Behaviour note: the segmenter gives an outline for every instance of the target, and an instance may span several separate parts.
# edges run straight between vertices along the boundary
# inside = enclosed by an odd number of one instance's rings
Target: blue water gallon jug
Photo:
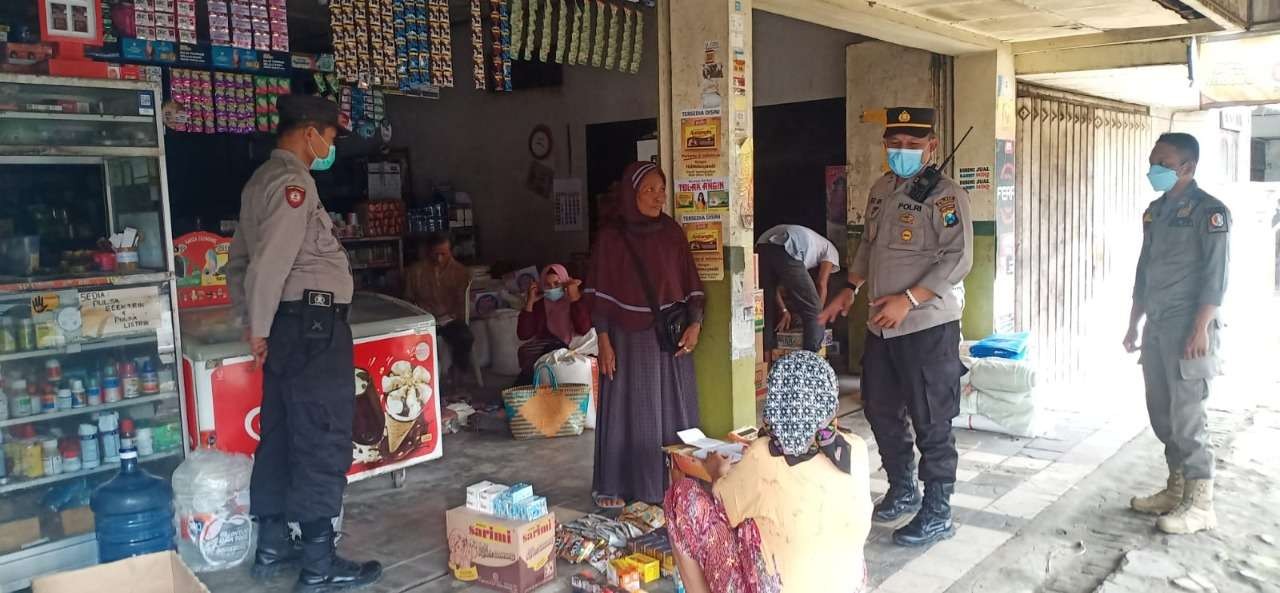
[[[147,472],[139,467],[137,453],[130,430],[122,437],[120,453],[121,469],[114,478],[98,487],[92,495],[91,506],[94,515],[100,562],[105,563],[129,557],[174,549],[175,536],[172,487],[167,481]]]

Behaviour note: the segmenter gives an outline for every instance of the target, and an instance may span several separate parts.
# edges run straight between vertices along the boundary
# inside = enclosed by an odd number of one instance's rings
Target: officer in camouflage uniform
[[[895,107],[888,109],[884,140],[891,172],[879,179],[869,191],[865,231],[849,271],[848,282],[820,317],[823,324],[847,312],[858,290],[866,285],[871,303],[863,362],[862,390],[865,414],[873,430],[890,484],[889,491],[874,509],[874,520],[892,524],[915,512],[912,522],[894,532],[894,541],[902,546],[922,546],[954,535],[949,501],[954,489],[958,461],[951,421],[959,412],[960,378],[966,371],[959,358],[960,322],[963,310],[963,281],[972,266],[972,230],[968,194],[953,180],[943,174],[929,193],[913,197],[909,193],[925,167],[937,157],[938,141],[933,129],[934,109]],[[925,482],[923,501],[916,484],[913,445],[921,450],[920,479]]]
[[[347,319],[354,286],[346,253],[334,234],[310,171],[329,169],[336,155],[334,144],[339,127],[339,107],[317,96],[288,95],[279,99],[280,122],[276,148],[243,188],[239,224],[231,245],[228,276],[231,295],[257,363],[263,370],[260,440],[251,481],[251,510],[261,524],[253,574],[260,579],[270,578],[287,564],[302,563],[297,590],[306,593],[331,592],[365,585],[378,580],[382,567],[376,562],[356,563],[336,556],[332,519],[340,514],[351,460],[354,405],[353,340]],[[303,539],[300,548],[289,540],[286,520],[300,523]]]
[[[1149,178],[1153,188],[1164,193],[1143,214],[1143,245],[1137,267],[1130,326],[1123,345],[1132,353],[1140,348],[1149,417],[1154,432],[1164,445],[1169,474],[1166,488],[1148,497],[1136,497],[1130,502],[1133,510],[1159,516],[1157,527],[1168,534],[1187,534],[1217,527],[1213,505],[1213,454],[1208,441],[1206,408],[1212,378],[1219,374],[1218,312],[1227,286],[1231,215],[1225,204],[1200,189],[1194,179],[1199,153],[1198,141],[1190,134],[1170,133],[1160,136],[1151,154]],[[1139,347],[1139,326],[1145,315],[1146,321]]]

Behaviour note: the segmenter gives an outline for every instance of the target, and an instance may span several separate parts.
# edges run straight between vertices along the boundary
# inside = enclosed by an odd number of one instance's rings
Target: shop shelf
[[[9,483],[0,485],[0,494],[24,490],[74,479],[117,470],[119,466],[119,462],[105,462],[100,466],[96,468],[31,479],[14,480]],[[139,458],[140,464],[148,462],[182,455],[182,448],[172,451],[155,454]]]
[[[381,236],[377,237],[354,237],[341,239],[342,242],[347,243],[376,242],[381,242],[398,241],[403,238],[400,236]]]
[[[157,336],[153,333],[144,335],[70,344],[62,347],[13,353],[0,355],[0,362],[4,362],[55,355],[74,354],[83,352],[139,345],[151,344],[157,342]]]
[[[173,391],[149,395],[93,406],[16,418],[0,421],[0,428],[24,424],[37,423],[129,407],[171,399],[179,397],[179,392]]]
[[[171,276],[169,272],[142,270],[129,274],[106,273],[71,275],[47,278],[23,278],[11,276],[0,276],[0,293],[59,290],[77,288],[111,287],[156,284],[169,280]]]
[[[87,121],[109,123],[133,123],[152,124],[155,117],[141,116],[67,113],[53,112],[4,111],[0,111],[0,119],[56,120],[61,121]]]

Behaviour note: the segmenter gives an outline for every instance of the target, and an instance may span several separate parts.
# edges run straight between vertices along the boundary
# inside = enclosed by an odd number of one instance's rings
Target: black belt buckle
[[[303,294],[302,321],[303,337],[311,339],[329,339],[332,335],[335,317],[334,293],[326,291],[305,290]]]

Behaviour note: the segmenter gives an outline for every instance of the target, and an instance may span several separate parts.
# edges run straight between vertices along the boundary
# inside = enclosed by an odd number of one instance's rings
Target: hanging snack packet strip
[[[544,3],[544,11],[542,33],[541,45],[539,49],[539,60],[546,63],[550,57],[551,43],[553,28],[553,6],[550,0],[542,0]]]
[[[510,51],[518,56],[523,46],[524,42],[523,37],[525,33],[525,0],[512,0],[511,7],[511,25],[512,43]],[[537,0],[527,0],[531,3]]]
[[[371,58],[370,53],[367,2],[357,0],[352,2],[355,25],[354,34],[357,64],[357,83],[367,84],[371,77]]]
[[[607,42],[606,3],[602,0],[595,0],[597,18],[595,34],[592,51],[592,66],[599,68],[603,66]]]
[[[643,54],[644,42],[644,15],[643,11],[636,11],[636,27],[634,41],[634,49],[632,53],[632,58],[630,70],[630,74],[636,74],[639,70]]]
[[[511,75],[512,61],[515,55],[510,51],[511,39],[510,20],[509,5],[505,0],[501,0],[501,27],[503,43],[503,60],[502,65],[504,85],[503,90],[507,92],[512,91],[512,82]]]
[[[568,12],[565,0],[558,0],[558,25],[556,41],[556,63],[564,65],[568,46],[567,40]]]
[[[487,90],[487,83],[484,60],[484,40],[482,18],[481,0],[470,0],[470,18],[473,60],[473,82],[476,90]]]
[[[635,9],[628,7],[623,8],[625,16],[618,68],[619,72],[628,72],[630,67],[632,51],[633,35],[633,29]]]
[[[578,55],[581,42],[581,35],[582,11],[581,4],[575,0],[569,0],[573,8],[574,12],[570,27],[571,27],[570,40],[566,62],[570,65],[576,65],[578,62]]]
[[[616,68],[617,64],[620,23],[619,9],[617,5],[610,4],[610,24],[608,34],[608,44],[605,64],[605,68],[611,70]]]
[[[530,61],[533,59],[533,53],[537,36],[537,30],[539,7],[539,0],[528,0],[529,11],[527,29],[527,35],[524,48],[524,61]],[[514,52],[517,59],[519,52]]]
[[[584,0],[583,11],[583,17],[581,31],[581,43],[577,63],[581,65],[588,65],[590,61],[590,50],[593,37],[592,14],[594,4],[594,0]]]

